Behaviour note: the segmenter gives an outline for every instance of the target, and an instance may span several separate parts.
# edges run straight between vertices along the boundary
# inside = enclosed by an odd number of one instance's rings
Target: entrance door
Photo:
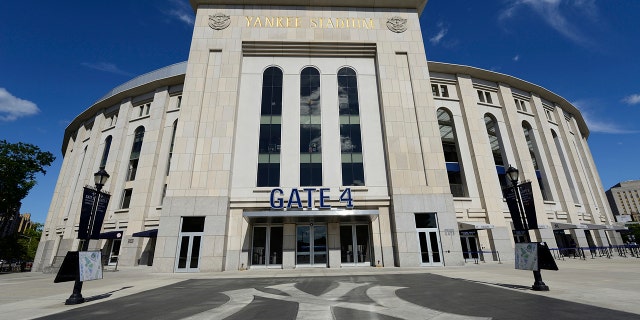
[[[110,266],[113,266],[117,264],[121,244],[121,240],[119,239],[114,239],[113,241],[112,239],[111,247],[109,251],[108,263],[106,263]]]
[[[201,245],[204,227],[204,217],[183,217],[181,229],[179,236],[178,248],[175,269],[176,272],[195,272],[199,271],[199,265]]]
[[[251,259],[251,265],[256,267],[260,266],[269,267],[281,267],[282,263],[283,233],[283,226],[254,226],[253,231],[253,237]]]
[[[436,213],[415,213],[415,219],[419,242],[421,265],[426,266],[431,266],[442,265],[441,247],[437,222],[437,217]]]
[[[297,248],[296,253],[296,266],[319,266],[326,267],[327,263],[327,227],[323,225],[298,225],[296,235]]]
[[[463,254],[464,259],[478,259],[478,250],[477,239],[475,235],[470,233],[465,232],[461,232],[460,236]]]
[[[370,248],[369,225],[341,225],[340,228],[341,256],[341,261],[343,266],[356,266],[371,265],[370,260]]]

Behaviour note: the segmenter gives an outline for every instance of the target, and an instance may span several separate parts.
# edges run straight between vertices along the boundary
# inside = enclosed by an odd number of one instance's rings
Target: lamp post
[[[527,220],[524,209],[522,205],[522,201],[518,187],[519,183],[519,170],[511,166],[510,165],[506,172],[507,178],[510,180],[516,200],[519,215],[517,216],[521,219],[523,228],[526,236],[526,240],[530,242],[529,232],[528,234],[529,227],[527,223]],[[549,287],[544,283],[542,279],[540,269],[536,270],[533,270],[534,279],[534,283],[531,288],[535,291],[549,291]]]
[[[105,171],[104,167],[100,167],[99,171],[94,174],[95,191],[94,195],[93,204],[89,220],[88,229],[87,235],[88,235],[87,239],[84,239],[80,251],[87,251],[89,247],[89,242],[93,228],[98,203],[98,199],[102,188],[106,183],[110,175]],[[65,301],[65,305],[70,305],[79,304],[85,302],[85,300],[82,296],[81,292],[83,283],[80,279],[80,275],[78,274],[74,283],[73,292],[69,298]]]

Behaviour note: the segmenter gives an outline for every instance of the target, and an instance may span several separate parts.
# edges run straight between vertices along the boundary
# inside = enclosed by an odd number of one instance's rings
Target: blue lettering
[[[276,188],[272,190],[270,196],[270,202],[271,208],[276,209],[282,209],[284,205],[282,195],[283,197],[283,190],[279,188]],[[276,192],[280,194],[280,196],[276,198],[274,196]],[[274,200],[277,200],[277,205],[275,204]]]
[[[313,192],[317,190],[314,188],[304,188],[303,190],[307,192],[307,208],[312,209],[313,207]]]
[[[292,202],[296,202],[298,208],[302,208],[302,205],[299,193],[300,192],[296,189],[292,189],[288,202],[287,208],[290,209],[292,206]],[[295,196],[295,201],[294,199]]]
[[[353,201],[350,188],[346,188],[342,193],[340,196],[339,201],[342,202],[346,202],[346,208],[348,208],[350,209],[354,207],[353,205]]]
[[[329,200],[329,196],[327,195],[325,195],[325,191],[330,191],[330,189],[328,188],[320,188],[320,195],[319,199],[320,203],[320,208],[325,209],[330,209],[331,207],[331,205],[327,204],[325,206],[325,200]]]

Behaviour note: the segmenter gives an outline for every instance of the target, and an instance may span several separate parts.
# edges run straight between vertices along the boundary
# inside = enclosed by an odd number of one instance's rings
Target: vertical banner
[[[89,239],[89,225],[94,202],[94,198],[96,194],[96,191],[88,187],[84,187],[83,193],[83,197],[82,201],[78,234],[78,239]]]
[[[99,239],[100,232],[110,198],[110,195],[102,192],[98,192],[98,200],[96,208],[95,215],[92,222],[91,231],[91,239]]]
[[[534,200],[532,190],[532,183],[529,181],[518,186],[523,207],[526,218],[528,229],[538,229],[538,225],[537,220]]]
[[[522,221],[515,191],[515,188],[510,187],[503,189],[503,195],[506,200],[512,220],[514,226],[514,230],[521,231],[525,230]]]

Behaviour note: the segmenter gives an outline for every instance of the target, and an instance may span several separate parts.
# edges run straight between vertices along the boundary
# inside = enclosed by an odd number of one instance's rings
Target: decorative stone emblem
[[[389,30],[396,33],[401,33],[407,30],[407,19],[402,18],[398,16],[394,16],[388,19],[386,24]]]
[[[231,21],[230,16],[219,12],[220,13],[216,13],[213,15],[209,15],[209,25],[212,29],[217,30],[222,30],[228,27],[229,26]]]

